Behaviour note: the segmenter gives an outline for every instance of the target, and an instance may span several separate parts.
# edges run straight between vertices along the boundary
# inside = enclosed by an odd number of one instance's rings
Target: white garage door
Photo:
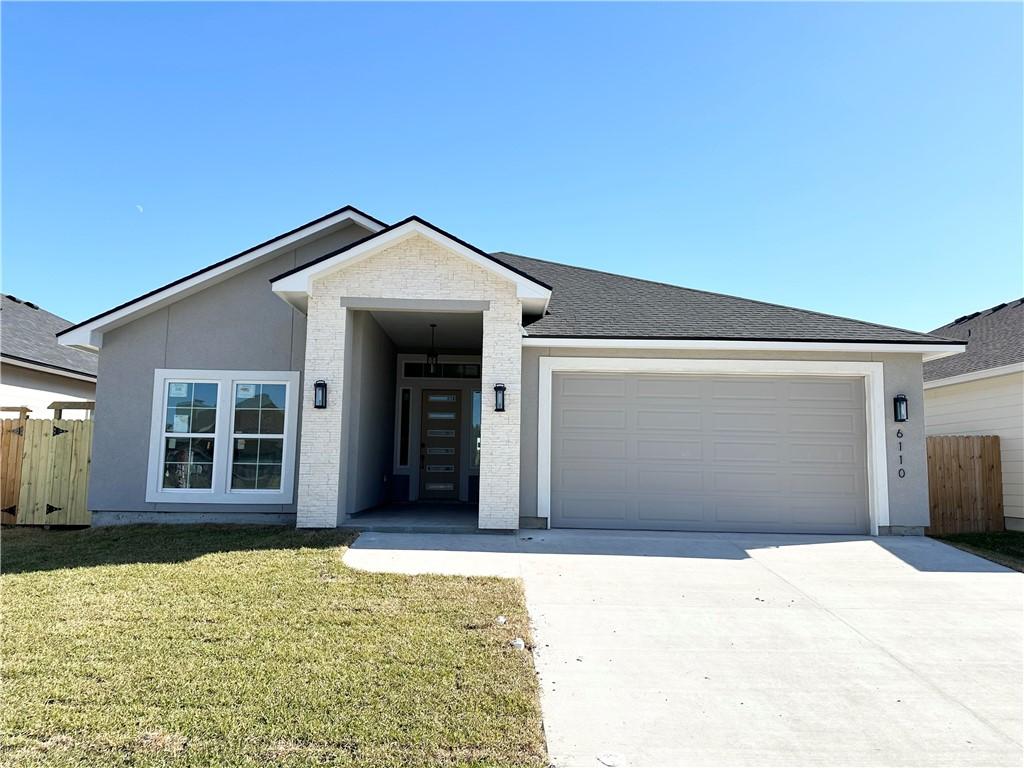
[[[868,533],[864,384],[862,378],[717,376],[564,373],[554,375],[552,410],[551,516],[554,527],[771,532]]]

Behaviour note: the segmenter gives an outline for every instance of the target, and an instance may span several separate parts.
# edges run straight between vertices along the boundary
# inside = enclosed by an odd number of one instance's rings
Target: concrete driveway
[[[573,531],[522,532],[518,535],[362,534],[344,559],[351,567],[381,571],[522,577],[534,628],[535,653],[549,754],[555,766],[810,765],[847,766],[1021,766],[1022,760],[1022,624],[1024,620],[1024,576],[929,539]]]

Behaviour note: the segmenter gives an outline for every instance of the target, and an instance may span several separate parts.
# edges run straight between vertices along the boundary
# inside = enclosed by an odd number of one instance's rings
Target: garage
[[[864,378],[856,377],[792,375],[730,375],[599,372],[554,372],[551,389],[550,515],[552,527],[667,530],[861,534],[869,533],[869,519]]]

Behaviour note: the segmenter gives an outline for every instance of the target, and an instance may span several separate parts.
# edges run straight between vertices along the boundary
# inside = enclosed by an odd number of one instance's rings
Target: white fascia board
[[[387,248],[416,235],[424,236],[439,246],[459,255],[478,266],[515,284],[518,297],[530,314],[542,314],[550,298],[551,291],[518,273],[417,221],[410,221],[405,224],[348,249],[330,258],[272,282],[272,291],[294,306],[301,309],[298,297],[311,295],[314,281],[336,271],[353,265]]]
[[[74,372],[61,368],[28,362],[3,356],[0,359],[4,365],[14,366],[46,373],[56,376],[74,379],[96,384],[97,378],[95,375]]]
[[[1024,372],[1024,361],[1011,364],[934,380],[924,382],[924,389],[930,389],[958,384],[1006,375]]]
[[[776,351],[823,352],[915,353],[923,355],[925,360],[961,353],[966,345],[951,344],[947,345],[895,344],[884,343],[856,342],[752,341],[738,340],[686,340],[618,338],[524,337],[522,343],[524,347],[600,349],[716,350],[729,351]]]
[[[129,304],[121,309],[99,317],[94,321],[59,335],[58,344],[95,352],[102,348],[103,332],[120,326],[140,316],[161,308],[226,279],[245,269],[253,262],[278,252],[287,250],[298,243],[327,229],[348,221],[359,225],[374,233],[383,229],[382,225],[352,210],[342,210],[335,215],[298,230],[234,259],[227,261],[214,269],[210,269]]]

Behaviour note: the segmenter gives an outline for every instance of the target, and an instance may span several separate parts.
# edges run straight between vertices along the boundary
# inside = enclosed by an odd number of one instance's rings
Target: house
[[[920,533],[928,519],[921,363],[960,352],[965,344],[936,336],[503,253],[487,253],[415,215],[390,225],[348,206],[60,332],[61,344],[100,352],[96,426],[89,502],[95,522],[196,520],[294,523],[301,527],[334,527],[367,510],[410,501],[425,515],[459,504],[475,511],[479,529],[506,530],[532,526],[836,533]],[[907,422],[893,421],[896,407],[906,408]]]
[[[70,326],[71,322],[40,308],[35,304],[7,294],[0,296],[0,408],[9,409],[1,415],[5,418],[15,417],[14,409],[26,409],[32,418],[53,418],[50,406],[53,402],[92,401],[95,397],[97,357],[94,353],[67,347],[58,343],[55,334]],[[86,418],[92,413],[87,410],[68,410],[61,415],[65,418]]]
[[[961,317],[933,331],[937,335],[967,341],[967,348],[964,354],[927,362],[924,367],[926,434],[999,435],[1002,470],[1004,512],[1006,529],[1024,531],[1024,297]]]

